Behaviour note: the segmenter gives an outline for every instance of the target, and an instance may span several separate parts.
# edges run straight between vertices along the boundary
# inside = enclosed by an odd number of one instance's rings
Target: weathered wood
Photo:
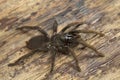
[[[93,57],[93,51],[87,48],[83,50],[75,50],[77,57],[79,60],[79,66],[80,66],[82,70],[81,72],[77,72],[74,68],[74,62],[72,58],[73,57],[62,55],[56,59],[56,64],[53,76],[50,76],[51,80],[120,80],[120,25],[120,0],[0,0],[0,80],[41,80],[45,78],[48,73],[50,69],[50,54],[46,53],[42,53],[36,54],[32,57],[26,60],[24,65],[17,66],[13,67],[7,67],[8,63],[14,62],[16,60],[21,56],[26,54],[31,51],[29,50],[24,47],[25,45],[25,41],[26,41],[31,37],[38,34],[40,34],[35,31],[31,31],[28,33],[24,33],[24,34],[19,31],[15,30],[18,26],[19,27],[27,25],[31,25],[32,26],[37,25],[44,29],[49,33],[51,33],[51,28],[55,19],[56,19],[59,25],[59,30],[61,30],[66,24],[76,21],[85,22],[90,25],[89,26],[85,25],[81,26],[80,29],[90,29],[102,32],[106,35],[102,37],[95,36],[91,34],[87,35],[83,35],[83,37],[87,42],[95,47],[101,52],[105,54],[105,57]]]

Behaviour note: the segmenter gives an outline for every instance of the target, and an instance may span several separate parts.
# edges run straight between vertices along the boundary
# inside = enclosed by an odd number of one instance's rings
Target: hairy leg
[[[53,34],[54,36],[57,32],[57,28],[58,24],[56,20],[55,19],[53,26]]]
[[[61,33],[65,32],[66,30],[74,26],[75,27],[71,30],[73,30],[77,29],[80,25],[85,24],[82,22],[74,22],[67,25],[67,26],[63,28],[60,32]]]
[[[97,34],[101,36],[105,36],[104,35],[103,33],[91,30],[75,30],[68,32],[71,33],[92,33]]]
[[[105,56],[101,53],[95,48],[87,43],[86,43],[81,37],[79,41],[81,42],[79,43],[95,51],[98,55],[98,56],[103,57]]]
[[[23,29],[30,30],[36,30],[42,33],[43,35],[48,36],[48,35],[44,30],[37,26],[24,26],[16,29],[17,30],[25,30]]]
[[[34,50],[25,55],[24,55],[17,60],[13,63],[8,64],[8,66],[13,66],[18,65],[22,63],[23,63],[23,61],[31,56],[32,56],[36,53],[34,52],[38,52],[41,51],[37,49],[35,50]]]
[[[78,60],[73,50],[69,48],[69,50],[73,58],[74,58],[77,70],[80,72],[81,70],[79,66]]]
[[[51,59],[51,64],[50,75],[52,73],[54,69],[55,63],[56,52],[52,50],[51,53],[52,54]]]

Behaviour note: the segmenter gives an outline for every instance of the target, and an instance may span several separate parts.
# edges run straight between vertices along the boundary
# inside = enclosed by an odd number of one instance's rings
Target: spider
[[[31,51],[31,52],[21,57],[13,63],[9,63],[8,66],[13,66],[21,64],[25,59],[33,55],[37,52],[50,52],[51,54],[51,66],[50,73],[52,73],[54,69],[56,54],[61,53],[59,54],[71,55],[75,61],[75,66],[77,70],[78,71],[80,72],[81,70],[79,66],[78,60],[76,54],[75,56],[74,48],[78,46],[79,44],[83,44],[82,45],[91,49],[96,52],[98,56],[103,57],[105,56],[101,53],[95,48],[84,41],[81,37],[80,33],[94,33],[99,35],[102,36],[105,34],[98,32],[90,30],[77,30],[77,28],[81,25],[86,24],[83,22],[75,22],[71,23],[66,26],[60,31],[58,33],[57,26],[58,28],[58,24],[56,20],[55,19],[52,29],[53,31],[52,36],[49,36],[48,33],[41,28],[37,26],[24,26],[16,29],[19,30],[36,30],[43,34],[41,35],[40,35],[33,37],[28,41],[26,43],[26,47],[30,49]]]

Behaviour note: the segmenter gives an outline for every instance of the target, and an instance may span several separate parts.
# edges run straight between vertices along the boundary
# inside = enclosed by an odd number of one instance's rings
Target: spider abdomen
[[[38,36],[33,37],[28,41],[25,43],[27,44],[26,47],[32,50],[36,49],[41,48],[46,44],[43,43],[47,43],[49,40],[49,38],[45,36],[40,35]]]

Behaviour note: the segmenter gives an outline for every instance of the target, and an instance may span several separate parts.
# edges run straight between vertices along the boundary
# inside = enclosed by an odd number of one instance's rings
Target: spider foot
[[[81,70],[79,66],[76,66],[77,71],[81,72]]]
[[[53,70],[51,70],[50,69],[49,74],[53,74]]]
[[[99,34],[101,38],[102,37],[106,35],[102,33],[101,33]]]
[[[17,65],[18,64],[12,63],[8,64],[9,67]]]
[[[98,52],[97,56],[102,57],[104,57],[104,54],[99,52]]]
[[[25,28],[23,27],[20,27],[16,28],[16,30],[23,30]]]
[[[24,62],[22,61],[18,62],[10,63],[7,65],[10,67],[22,64],[23,66]]]
[[[23,28],[25,27],[20,27],[15,29],[18,30],[22,31],[22,33],[27,33],[29,31],[26,29]]]

